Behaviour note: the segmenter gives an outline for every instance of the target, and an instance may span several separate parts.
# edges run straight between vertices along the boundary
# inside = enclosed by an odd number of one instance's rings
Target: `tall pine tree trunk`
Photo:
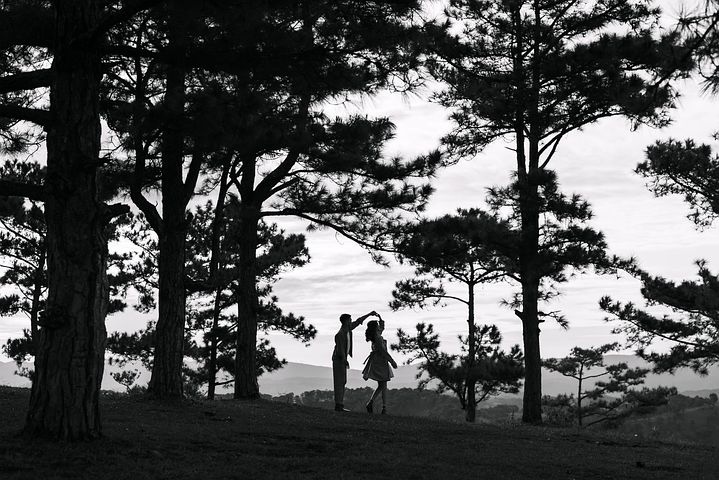
[[[522,422],[536,424],[542,423],[541,400],[542,396],[541,379],[541,363],[539,318],[538,313],[539,291],[538,253],[539,249],[539,213],[538,178],[540,172],[536,167],[536,158],[533,142],[530,141],[530,165],[529,174],[520,175],[519,193],[522,224],[520,244],[520,274],[522,294],[522,307],[521,318],[523,326],[523,341],[525,364],[525,379],[523,399],[523,411]]]
[[[533,54],[529,67],[531,74],[531,80],[523,94],[528,111],[526,118],[527,135],[529,151],[527,174],[519,175],[520,187],[520,203],[522,225],[520,245],[520,267],[521,273],[523,340],[525,360],[525,380],[523,402],[523,422],[539,425],[542,421],[541,400],[542,396],[541,371],[540,333],[538,311],[540,280],[539,264],[539,202],[538,189],[542,170],[539,166],[540,159],[539,148],[540,116],[539,111],[540,91],[541,87],[540,82],[541,6],[538,0],[533,1],[534,23],[532,30],[532,47]],[[522,148],[524,154],[524,144]]]
[[[468,355],[466,383],[467,389],[466,414],[466,421],[474,423],[476,416],[476,395],[475,391],[476,379],[473,371],[475,363],[477,346],[475,337],[476,335],[476,329],[474,303],[474,283],[468,284]]]
[[[577,396],[577,415],[578,427],[582,427],[583,423],[582,410],[582,395],[583,373],[584,368],[582,364],[580,367],[578,383]]]
[[[541,423],[541,361],[539,345],[539,326],[538,318],[539,278],[536,265],[538,252],[539,232],[538,196],[537,181],[539,168],[538,143],[536,136],[536,124],[538,120],[537,105],[532,103],[538,101],[536,88],[538,84],[536,67],[532,72],[532,84],[527,77],[527,68],[525,64],[525,53],[524,31],[521,8],[522,4],[518,2],[511,6],[511,15],[515,40],[513,55],[514,84],[516,88],[515,99],[516,106],[514,131],[516,144],[517,178],[521,224],[519,260],[519,271],[522,299],[522,311],[518,312],[523,326],[523,341],[525,364],[525,381],[523,399],[523,422],[535,424]],[[529,131],[529,154],[527,159],[526,144],[528,129]]]
[[[238,293],[238,309],[237,348],[235,362],[235,384],[234,399],[255,399],[260,397],[257,376],[257,363],[256,359],[257,345],[257,329],[258,295],[256,284],[256,258],[258,218],[251,208],[242,207],[241,212],[240,238],[239,242],[240,254]]]
[[[179,398],[183,396],[182,372],[184,345],[184,329],[186,304],[184,278],[185,248],[186,233],[184,228],[169,229],[170,224],[167,213],[163,223],[165,228],[159,243],[159,268],[158,321],[156,326],[153,368],[148,390],[152,395],[162,398]]]
[[[185,90],[186,67],[181,63],[185,50],[186,31],[183,31],[182,13],[171,5],[169,9],[169,50],[174,52],[173,61],[167,67],[166,91],[164,105],[166,118],[163,127],[162,152],[162,197],[163,213],[162,230],[159,234],[159,269],[158,320],[156,328],[154,360],[152,374],[148,389],[151,394],[163,398],[181,398],[183,393],[182,376],[186,300],[184,265],[187,229],[185,211],[188,200],[183,179],[184,141],[183,120],[186,95]]]
[[[35,374],[25,429],[28,435],[74,440],[101,436],[100,414],[98,402],[103,371],[106,335],[105,322],[109,291],[106,273],[107,249],[105,210],[98,197],[96,178],[100,145],[99,96],[100,58],[95,46],[88,41],[79,41],[94,29],[98,20],[98,2],[91,0],[67,0],[54,2],[56,14],[56,44],[54,50],[53,69],[54,77],[50,93],[52,121],[47,133],[47,169],[45,214],[47,229],[48,294],[47,305],[39,320],[40,328],[35,359]]]
[[[523,399],[523,412],[522,421],[526,423],[538,424],[542,422],[541,400],[542,396],[541,381],[541,361],[538,318],[537,314],[538,294],[538,285],[523,278],[522,291],[522,300],[523,310],[522,314],[523,332],[523,342],[525,362],[525,379]]]

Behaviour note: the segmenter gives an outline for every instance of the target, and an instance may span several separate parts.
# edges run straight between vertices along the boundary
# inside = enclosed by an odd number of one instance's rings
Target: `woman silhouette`
[[[394,375],[391,366],[397,369],[397,364],[387,351],[387,345],[386,340],[381,336],[384,329],[384,322],[378,314],[379,320],[368,322],[365,335],[368,342],[371,342],[371,352],[365,361],[365,366],[362,373],[365,380],[371,379],[377,381],[378,385],[372,396],[366,405],[367,413],[373,413],[373,402],[381,393],[382,401],[382,414],[386,414],[386,405],[387,383]]]

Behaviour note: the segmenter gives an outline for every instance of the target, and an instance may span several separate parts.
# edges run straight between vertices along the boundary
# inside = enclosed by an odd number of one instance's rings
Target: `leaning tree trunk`
[[[255,399],[260,397],[257,375],[257,329],[258,295],[256,285],[256,257],[258,218],[248,214],[241,217],[239,248],[240,254],[238,292],[238,309],[237,348],[235,362],[235,384],[234,399]]]
[[[98,21],[98,2],[91,0],[66,0],[55,2],[56,24],[53,69],[54,76],[50,92],[52,122],[47,131],[47,166],[45,215],[47,228],[48,294],[47,305],[39,320],[38,346],[35,358],[35,372],[25,430],[28,435],[74,440],[101,436],[100,414],[98,402],[103,371],[106,334],[105,325],[109,291],[106,273],[107,241],[105,234],[105,210],[98,197],[96,178],[100,146],[99,98],[100,58],[96,46],[86,40]]]

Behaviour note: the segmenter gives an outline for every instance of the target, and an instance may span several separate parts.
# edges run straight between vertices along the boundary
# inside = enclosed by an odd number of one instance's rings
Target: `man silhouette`
[[[365,319],[373,315],[379,315],[374,311],[360,317],[356,321],[352,321],[351,315],[345,313],[340,316],[341,327],[334,337],[335,345],[332,357],[335,406],[335,411],[343,412],[348,410],[344,408],[343,402],[345,387],[347,379],[347,369],[349,368],[348,357],[352,357],[352,330],[364,322]]]

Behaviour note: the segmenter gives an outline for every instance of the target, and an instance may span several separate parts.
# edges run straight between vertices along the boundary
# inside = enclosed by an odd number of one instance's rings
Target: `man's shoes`
[[[372,414],[373,412],[373,407],[371,403],[367,403],[369,404],[366,404],[366,409],[369,414]]]
[[[345,409],[343,404],[336,404],[334,410],[338,412],[348,412],[351,410]]]

